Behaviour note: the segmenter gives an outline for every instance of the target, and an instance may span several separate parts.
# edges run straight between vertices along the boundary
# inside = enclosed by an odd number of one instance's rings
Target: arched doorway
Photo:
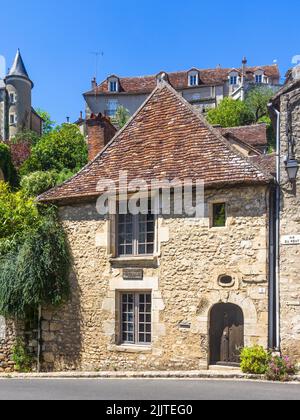
[[[240,359],[239,355],[240,349],[244,347],[244,317],[242,309],[236,305],[228,303],[220,303],[213,306],[210,316],[210,364],[234,365],[239,364]]]

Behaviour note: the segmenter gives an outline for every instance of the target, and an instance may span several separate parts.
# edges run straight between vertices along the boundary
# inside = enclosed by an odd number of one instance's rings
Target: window
[[[16,115],[14,114],[10,114],[10,124],[12,125],[16,124]]]
[[[121,293],[121,344],[135,344],[140,345],[151,344],[152,338],[152,298],[151,293]]]
[[[190,75],[189,82],[190,86],[197,86],[198,84],[198,76],[196,75]]]
[[[151,212],[151,205],[149,205],[149,211],[147,215],[141,214],[136,215],[128,214],[118,216],[118,256],[128,256],[151,255],[154,253],[155,222],[155,217]]]
[[[230,84],[233,85],[237,85],[237,76],[231,76],[230,79]]]
[[[14,93],[10,93],[9,98],[10,104],[15,104],[16,100],[16,97]]]
[[[261,75],[256,75],[255,78],[257,84],[261,84],[263,81],[263,76]]]
[[[221,277],[220,275],[219,281],[219,285],[221,286],[228,287],[233,285],[234,283],[234,281],[232,277],[231,276],[223,275]]]
[[[107,106],[106,115],[110,117],[114,117],[116,114],[118,107],[118,100],[110,100],[107,102]]]
[[[215,203],[217,204],[213,204],[213,214],[212,227],[225,227],[226,225],[226,204],[224,203]]]
[[[109,88],[110,92],[117,92],[118,90],[118,82],[115,80],[111,81],[109,83]]]

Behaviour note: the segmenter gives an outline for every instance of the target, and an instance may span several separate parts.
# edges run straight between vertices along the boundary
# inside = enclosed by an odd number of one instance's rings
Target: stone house
[[[162,79],[166,81],[191,104],[202,111],[216,107],[226,97],[231,97],[234,99],[243,99],[246,91],[252,86],[271,86],[274,90],[278,90],[280,83],[280,73],[277,65],[255,66],[247,66],[247,61],[244,57],[241,68],[229,68],[203,69],[193,68],[187,71],[173,72],[169,73],[162,71],[156,75],[133,77],[120,77],[116,75],[112,75],[99,84],[93,78],[91,90],[83,94],[86,104],[86,113],[88,117],[92,114],[96,114],[101,113],[110,117],[114,117],[119,106],[124,106],[132,116],[155,88],[156,84]]]
[[[161,81],[128,124],[107,143],[103,124],[97,132],[95,119],[89,137],[91,156],[99,152],[91,162],[70,180],[42,195],[39,201],[58,205],[61,221],[67,234],[73,260],[71,277],[71,299],[62,309],[44,308],[42,314],[43,370],[145,369],[197,369],[218,363],[234,364],[238,362],[238,349],[245,345],[260,344],[268,348],[269,294],[269,233],[270,195],[274,178],[254,162],[241,154],[215,129],[208,125],[202,116],[165,81]],[[120,208],[125,199],[120,184],[120,171],[127,173],[128,183],[140,178],[145,181],[142,195],[146,193],[152,180],[182,181],[188,178],[194,186],[200,179],[204,184],[204,211],[198,218],[186,212],[180,214],[171,204],[171,211],[166,215],[161,208],[162,187],[155,190],[155,201],[158,211],[155,215],[147,206],[145,214],[122,214]],[[99,197],[105,190],[104,184],[108,179],[117,185],[118,209],[117,214],[100,214],[99,209]],[[128,189],[128,198],[136,191],[133,187]],[[174,204],[175,186],[169,200]],[[103,141],[94,141],[93,137],[96,133]]]
[[[280,201],[278,235],[281,239],[278,243],[278,250],[277,307],[277,343],[280,349],[285,353],[293,356],[295,360],[300,361],[300,234],[300,181],[297,172],[300,159],[300,82],[296,72],[291,71],[286,85],[278,92],[273,101],[272,115],[277,127],[277,134],[280,147],[279,151],[278,168],[280,191]]]

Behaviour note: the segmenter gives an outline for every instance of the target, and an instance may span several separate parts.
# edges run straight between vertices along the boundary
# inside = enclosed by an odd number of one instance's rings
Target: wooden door
[[[231,365],[239,364],[240,360],[239,353],[240,355],[240,350],[244,345],[244,318],[242,310],[238,306],[231,304],[222,304],[224,303],[215,305],[212,309],[210,319],[210,364],[227,364]]]

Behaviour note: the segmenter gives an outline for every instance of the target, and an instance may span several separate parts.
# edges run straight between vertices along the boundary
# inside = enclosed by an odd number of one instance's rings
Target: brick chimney
[[[117,131],[111,122],[110,119],[104,116],[101,113],[96,116],[93,113],[90,118],[86,120],[88,143],[88,151],[89,161],[93,160],[97,155],[109,142],[115,135]]]

